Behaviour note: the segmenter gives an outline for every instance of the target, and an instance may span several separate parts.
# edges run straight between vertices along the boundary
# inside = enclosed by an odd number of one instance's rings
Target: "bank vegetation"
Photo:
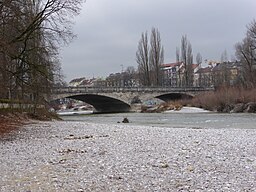
[[[214,91],[203,93],[197,96],[190,101],[186,100],[185,101],[181,101],[182,105],[189,105],[201,108],[212,111],[223,112],[228,112],[239,113],[244,112],[255,113],[256,111],[256,88],[251,89],[247,89],[242,87],[221,87]]]
[[[152,107],[142,106],[141,109],[142,112],[162,112],[170,110],[179,111],[185,106],[190,107],[195,107],[200,108],[214,112],[233,113],[256,113],[256,88],[252,89],[246,89],[242,87],[220,87],[216,90],[203,93],[200,94],[191,99],[184,99],[167,102],[162,103],[158,105]]]
[[[45,98],[50,92],[52,86],[63,83],[63,81],[59,59],[59,49],[65,44],[69,43],[74,36],[71,30],[72,20],[80,11],[82,0],[39,0],[35,1],[29,0],[6,0],[0,2],[0,99],[6,103],[33,104],[35,108],[39,105],[45,104]]]

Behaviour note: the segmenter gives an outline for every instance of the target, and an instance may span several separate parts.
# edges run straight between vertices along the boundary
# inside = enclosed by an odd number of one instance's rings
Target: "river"
[[[77,115],[73,116],[62,116],[62,119],[66,121],[84,121],[93,123],[112,124],[117,124],[118,122],[122,122],[123,118],[128,117],[130,124],[135,125],[141,125],[163,127],[186,128],[212,128],[216,129],[221,128],[230,128],[235,129],[239,128],[246,129],[256,129],[256,114],[248,114],[242,113],[236,114],[232,114],[216,113],[210,112],[208,113],[126,113],[104,114]]]

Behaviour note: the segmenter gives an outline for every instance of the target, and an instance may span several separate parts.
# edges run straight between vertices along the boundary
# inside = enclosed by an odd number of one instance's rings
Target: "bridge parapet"
[[[84,93],[93,94],[100,93],[104,93],[123,92],[121,93],[130,92],[146,92],[144,93],[156,92],[160,93],[167,92],[198,92],[211,91],[215,89],[211,87],[210,88],[208,87],[90,87],[86,86],[88,87],[66,87],[54,88],[52,91],[53,94],[75,93]]]

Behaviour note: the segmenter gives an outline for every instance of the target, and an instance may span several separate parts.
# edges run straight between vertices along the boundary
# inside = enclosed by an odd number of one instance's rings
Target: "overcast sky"
[[[256,0],[87,0],[84,4],[80,15],[75,18],[74,33],[78,36],[72,43],[62,49],[61,56],[62,68],[67,81],[79,77],[84,77],[88,78],[97,77],[105,77],[112,73],[120,72],[129,66],[133,66],[137,68],[135,57],[139,40],[142,32],[150,31],[152,27],[158,28],[161,34],[162,41],[165,51],[165,63],[175,62],[175,55],[176,47],[180,46],[180,41],[183,34],[187,36],[192,45],[194,55],[200,52],[204,60],[220,60],[221,54],[227,49],[229,59],[234,53],[234,45],[245,37],[246,26],[254,19],[256,19]]]

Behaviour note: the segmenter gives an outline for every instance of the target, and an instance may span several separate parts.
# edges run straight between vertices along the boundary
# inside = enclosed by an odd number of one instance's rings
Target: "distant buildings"
[[[162,63],[161,68],[164,74],[164,85],[166,86],[177,87],[179,84],[181,77],[181,72],[182,62],[176,62],[178,63],[173,63],[163,64]]]
[[[215,62],[209,62],[207,67],[203,67],[199,64],[192,64],[186,67],[183,62],[169,63],[161,65],[161,69],[163,76],[162,81],[162,85],[166,87],[214,87],[224,85],[234,85],[240,83],[242,78],[242,64],[237,61],[233,62],[225,62],[221,63]],[[141,86],[139,79],[139,74],[134,71],[130,73],[126,72],[109,74],[110,75],[104,79],[102,78],[98,78],[86,79],[85,77],[79,78],[74,79],[69,82],[69,86],[78,87],[82,87],[86,86],[93,87],[137,87]]]
[[[213,83],[212,76],[213,78],[212,71],[212,67],[208,66],[204,68],[199,68],[194,75],[194,85],[197,87],[211,87]]]
[[[101,87],[134,87],[139,86],[138,78],[137,77],[137,73],[133,72],[135,73],[121,72],[123,73],[113,73],[111,74],[107,77],[105,79],[101,78],[86,79],[85,77],[81,78],[77,78],[70,81],[69,86],[80,87],[86,86]]]
[[[229,62],[217,63],[212,69],[212,79],[213,77],[212,84],[216,86],[217,86],[225,84],[226,85],[233,85],[241,83],[242,77],[242,66],[241,62],[235,61],[237,62]]]
[[[164,78],[164,86],[178,87],[182,87],[187,86],[185,80],[186,71],[185,66],[183,62],[175,62],[177,63],[162,64],[161,67],[162,72],[163,70]],[[187,79],[190,81],[189,84],[190,86],[194,86],[194,75],[198,70],[200,66],[199,64],[191,64],[189,67],[189,74],[186,75],[191,76]]]
[[[89,79],[87,79],[84,77],[80,78],[78,78],[74,79],[69,82],[69,86],[75,87],[90,86],[94,86],[94,84],[96,80],[95,78]]]
[[[209,63],[207,67],[202,67],[198,64],[192,64],[190,67],[190,74],[191,78],[188,80],[190,81],[189,85],[196,87],[210,87],[224,85],[234,85],[240,82],[241,76],[242,66],[240,62],[237,61],[233,62],[214,63],[214,62]],[[174,63],[160,65],[164,75],[164,86],[177,87],[182,87],[186,86],[184,81],[185,77],[185,67],[183,62],[178,62]]]

